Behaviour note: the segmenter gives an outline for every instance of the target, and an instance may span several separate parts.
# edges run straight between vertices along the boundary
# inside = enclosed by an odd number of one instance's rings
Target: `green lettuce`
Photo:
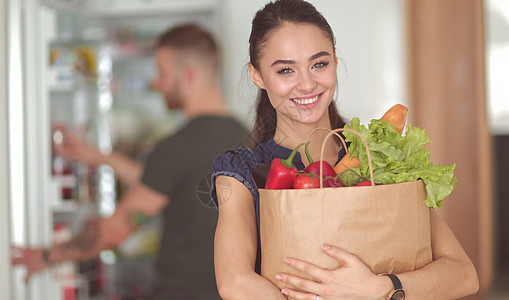
[[[423,129],[410,125],[404,135],[396,130],[392,124],[385,120],[373,119],[367,127],[361,124],[359,118],[353,118],[349,124],[344,127],[358,132],[366,139],[370,151],[373,167],[374,179],[377,184],[390,184],[414,181],[420,179],[425,183],[427,194],[426,205],[433,208],[442,207],[442,201],[455,189],[457,180],[454,176],[455,165],[445,166],[431,164],[429,157],[429,150],[423,147],[431,141]],[[343,134],[349,143],[349,150],[351,157],[357,157],[360,162],[360,168],[352,168],[353,172],[342,174],[339,177],[347,182],[355,182],[351,174],[357,174],[365,179],[370,177],[366,150],[362,141],[356,134],[344,130]]]

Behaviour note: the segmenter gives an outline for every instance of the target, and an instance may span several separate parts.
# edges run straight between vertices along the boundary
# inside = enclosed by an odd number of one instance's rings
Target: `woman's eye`
[[[313,65],[313,68],[321,68],[326,67],[329,63],[325,61],[321,62],[319,62]]]
[[[284,68],[280,70],[276,73],[280,74],[284,74],[283,75],[292,73],[293,72],[292,69],[288,68]]]

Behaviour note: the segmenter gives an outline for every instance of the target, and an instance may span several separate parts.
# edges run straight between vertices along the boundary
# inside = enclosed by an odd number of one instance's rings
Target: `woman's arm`
[[[219,215],[215,237],[215,251],[214,255],[215,263],[216,280],[221,298],[225,300],[238,299],[244,300],[255,299],[286,299],[275,285],[255,272],[255,265],[257,250],[257,232],[255,210],[253,196],[243,184],[234,178],[219,175],[216,179],[216,187],[219,206]]]
[[[403,286],[408,299],[457,299],[469,295],[477,293],[479,285],[476,269],[458,241],[447,225],[440,217],[436,211],[430,209],[431,229],[431,239],[433,255],[433,262],[416,271],[398,274]]]

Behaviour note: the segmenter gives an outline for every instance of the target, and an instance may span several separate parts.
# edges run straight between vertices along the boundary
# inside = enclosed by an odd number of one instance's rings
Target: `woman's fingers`
[[[321,289],[321,285],[318,282],[293,275],[288,274],[284,273],[280,273],[276,275],[276,279],[288,284],[289,284],[301,290],[304,290],[311,293],[320,293]]]
[[[320,281],[323,281],[324,279],[327,275],[328,270],[325,270],[317,266],[307,262],[298,259],[292,258],[285,258],[285,263],[294,268],[307,274]]]
[[[316,281],[289,274],[281,273],[276,275],[276,279],[295,287],[300,290],[306,291],[306,293],[297,291],[290,289],[283,289],[282,293],[294,299],[311,299],[315,300],[317,294],[321,294],[323,289],[321,282],[329,276],[329,270],[325,270],[315,265],[293,258],[286,258],[285,263],[294,268],[316,279]],[[283,293],[287,291],[288,294]]]
[[[317,295],[315,294],[300,292],[288,288],[284,288],[281,292],[286,296],[293,299],[300,300],[315,300],[317,299]],[[324,298],[319,298],[322,299]]]
[[[276,279],[288,284],[296,288],[296,290],[287,287],[281,291],[290,298],[301,300],[311,299],[316,300],[316,295],[341,295],[345,292],[344,288],[347,287],[350,277],[358,273],[359,270],[369,269],[354,255],[344,249],[326,244],[324,244],[321,249],[328,255],[339,262],[339,267],[335,269],[324,269],[313,264],[294,258],[286,258],[285,263],[294,268],[310,276],[313,280],[300,277],[293,275],[281,273],[276,275]],[[372,275],[371,272],[365,274]]]
[[[347,251],[341,248],[333,246],[328,244],[324,244],[323,246],[322,244],[322,249],[325,253],[339,262],[340,262],[341,266],[350,265],[351,265],[358,261],[358,258],[354,255]]]

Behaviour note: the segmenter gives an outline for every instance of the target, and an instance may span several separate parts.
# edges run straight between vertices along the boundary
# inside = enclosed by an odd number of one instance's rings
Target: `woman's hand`
[[[392,288],[392,284],[389,278],[385,276],[377,276],[354,255],[340,248],[325,244],[321,248],[326,254],[335,259],[340,263],[340,267],[334,270],[323,269],[312,264],[297,259],[291,258],[285,259],[285,263],[294,268],[307,274],[316,280],[305,279],[300,277],[288,274],[277,274],[276,279],[289,284],[305,292],[300,292],[296,290],[288,288],[283,288],[282,293],[290,298],[300,300],[314,300],[318,299],[323,300],[346,299],[384,299]]]

